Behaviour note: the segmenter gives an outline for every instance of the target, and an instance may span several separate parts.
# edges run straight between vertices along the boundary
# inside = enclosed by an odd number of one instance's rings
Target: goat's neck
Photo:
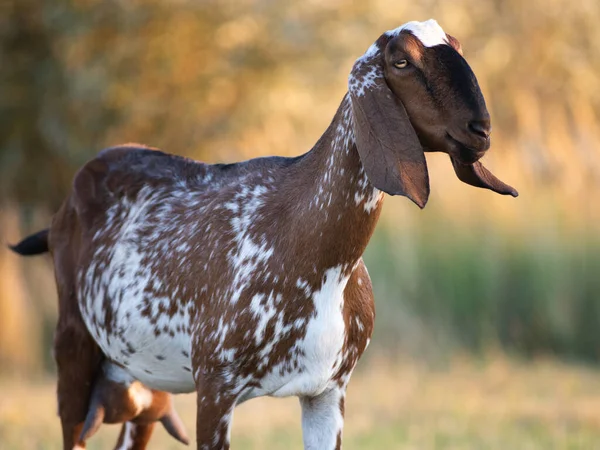
[[[303,209],[308,212],[307,221],[298,225],[305,228],[299,232],[306,235],[308,227],[311,241],[309,245],[313,249],[319,249],[319,259],[326,261],[325,266],[348,265],[353,266],[359,260],[373,232],[380,213],[383,193],[376,189],[369,181],[365,173],[355,144],[351,103],[348,95],[346,95],[329,127],[310,152],[305,155],[299,163],[299,168],[305,176],[301,204]]]

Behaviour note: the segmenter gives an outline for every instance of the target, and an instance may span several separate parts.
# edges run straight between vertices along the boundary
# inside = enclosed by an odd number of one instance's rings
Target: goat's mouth
[[[485,153],[488,149],[490,145],[489,139],[486,140],[483,145],[479,145],[475,147],[470,146],[456,139],[448,132],[446,135],[446,141],[448,145],[448,151],[449,155],[456,159],[461,164],[466,165],[470,165],[478,161]]]

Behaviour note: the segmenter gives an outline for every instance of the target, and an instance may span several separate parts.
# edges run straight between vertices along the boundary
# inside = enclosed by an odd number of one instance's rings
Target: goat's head
[[[367,175],[376,188],[393,195],[405,195],[422,208],[426,204],[429,194],[429,181],[424,151],[449,153],[458,178],[467,184],[490,189],[501,194],[518,195],[516,190],[502,182],[481,165],[479,160],[490,146],[490,117],[476,78],[463,56],[459,41],[444,32],[434,19],[424,22],[410,22],[394,30],[384,33],[355,64],[349,78],[349,90],[353,110],[356,144]]]

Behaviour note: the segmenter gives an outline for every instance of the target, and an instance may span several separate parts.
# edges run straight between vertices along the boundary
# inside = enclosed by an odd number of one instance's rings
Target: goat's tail
[[[13,246],[9,244],[9,248],[16,253],[25,256],[30,256],[45,253],[49,251],[48,240],[49,229],[45,229],[27,237],[17,244]]]

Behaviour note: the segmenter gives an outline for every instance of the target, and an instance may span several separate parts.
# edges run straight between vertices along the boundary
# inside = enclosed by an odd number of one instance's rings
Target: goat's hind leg
[[[145,450],[154,429],[155,423],[143,424],[138,424],[131,422],[125,422],[122,426],[120,434],[114,450]]]
[[[340,450],[342,443],[342,432],[344,420],[344,415],[345,387],[340,387],[336,386],[323,392],[320,395],[312,397],[301,397],[303,439],[305,450]]]
[[[85,448],[85,443],[78,441],[88,409],[92,385],[101,363],[102,357],[101,351],[90,335],[82,322],[71,316],[61,314],[55,335],[54,346],[54,351],[58,372],[58,382],[57,391],[59,416],[61,420],[63,435],[63,445],[65,450],[70,450],[74,448]]]

